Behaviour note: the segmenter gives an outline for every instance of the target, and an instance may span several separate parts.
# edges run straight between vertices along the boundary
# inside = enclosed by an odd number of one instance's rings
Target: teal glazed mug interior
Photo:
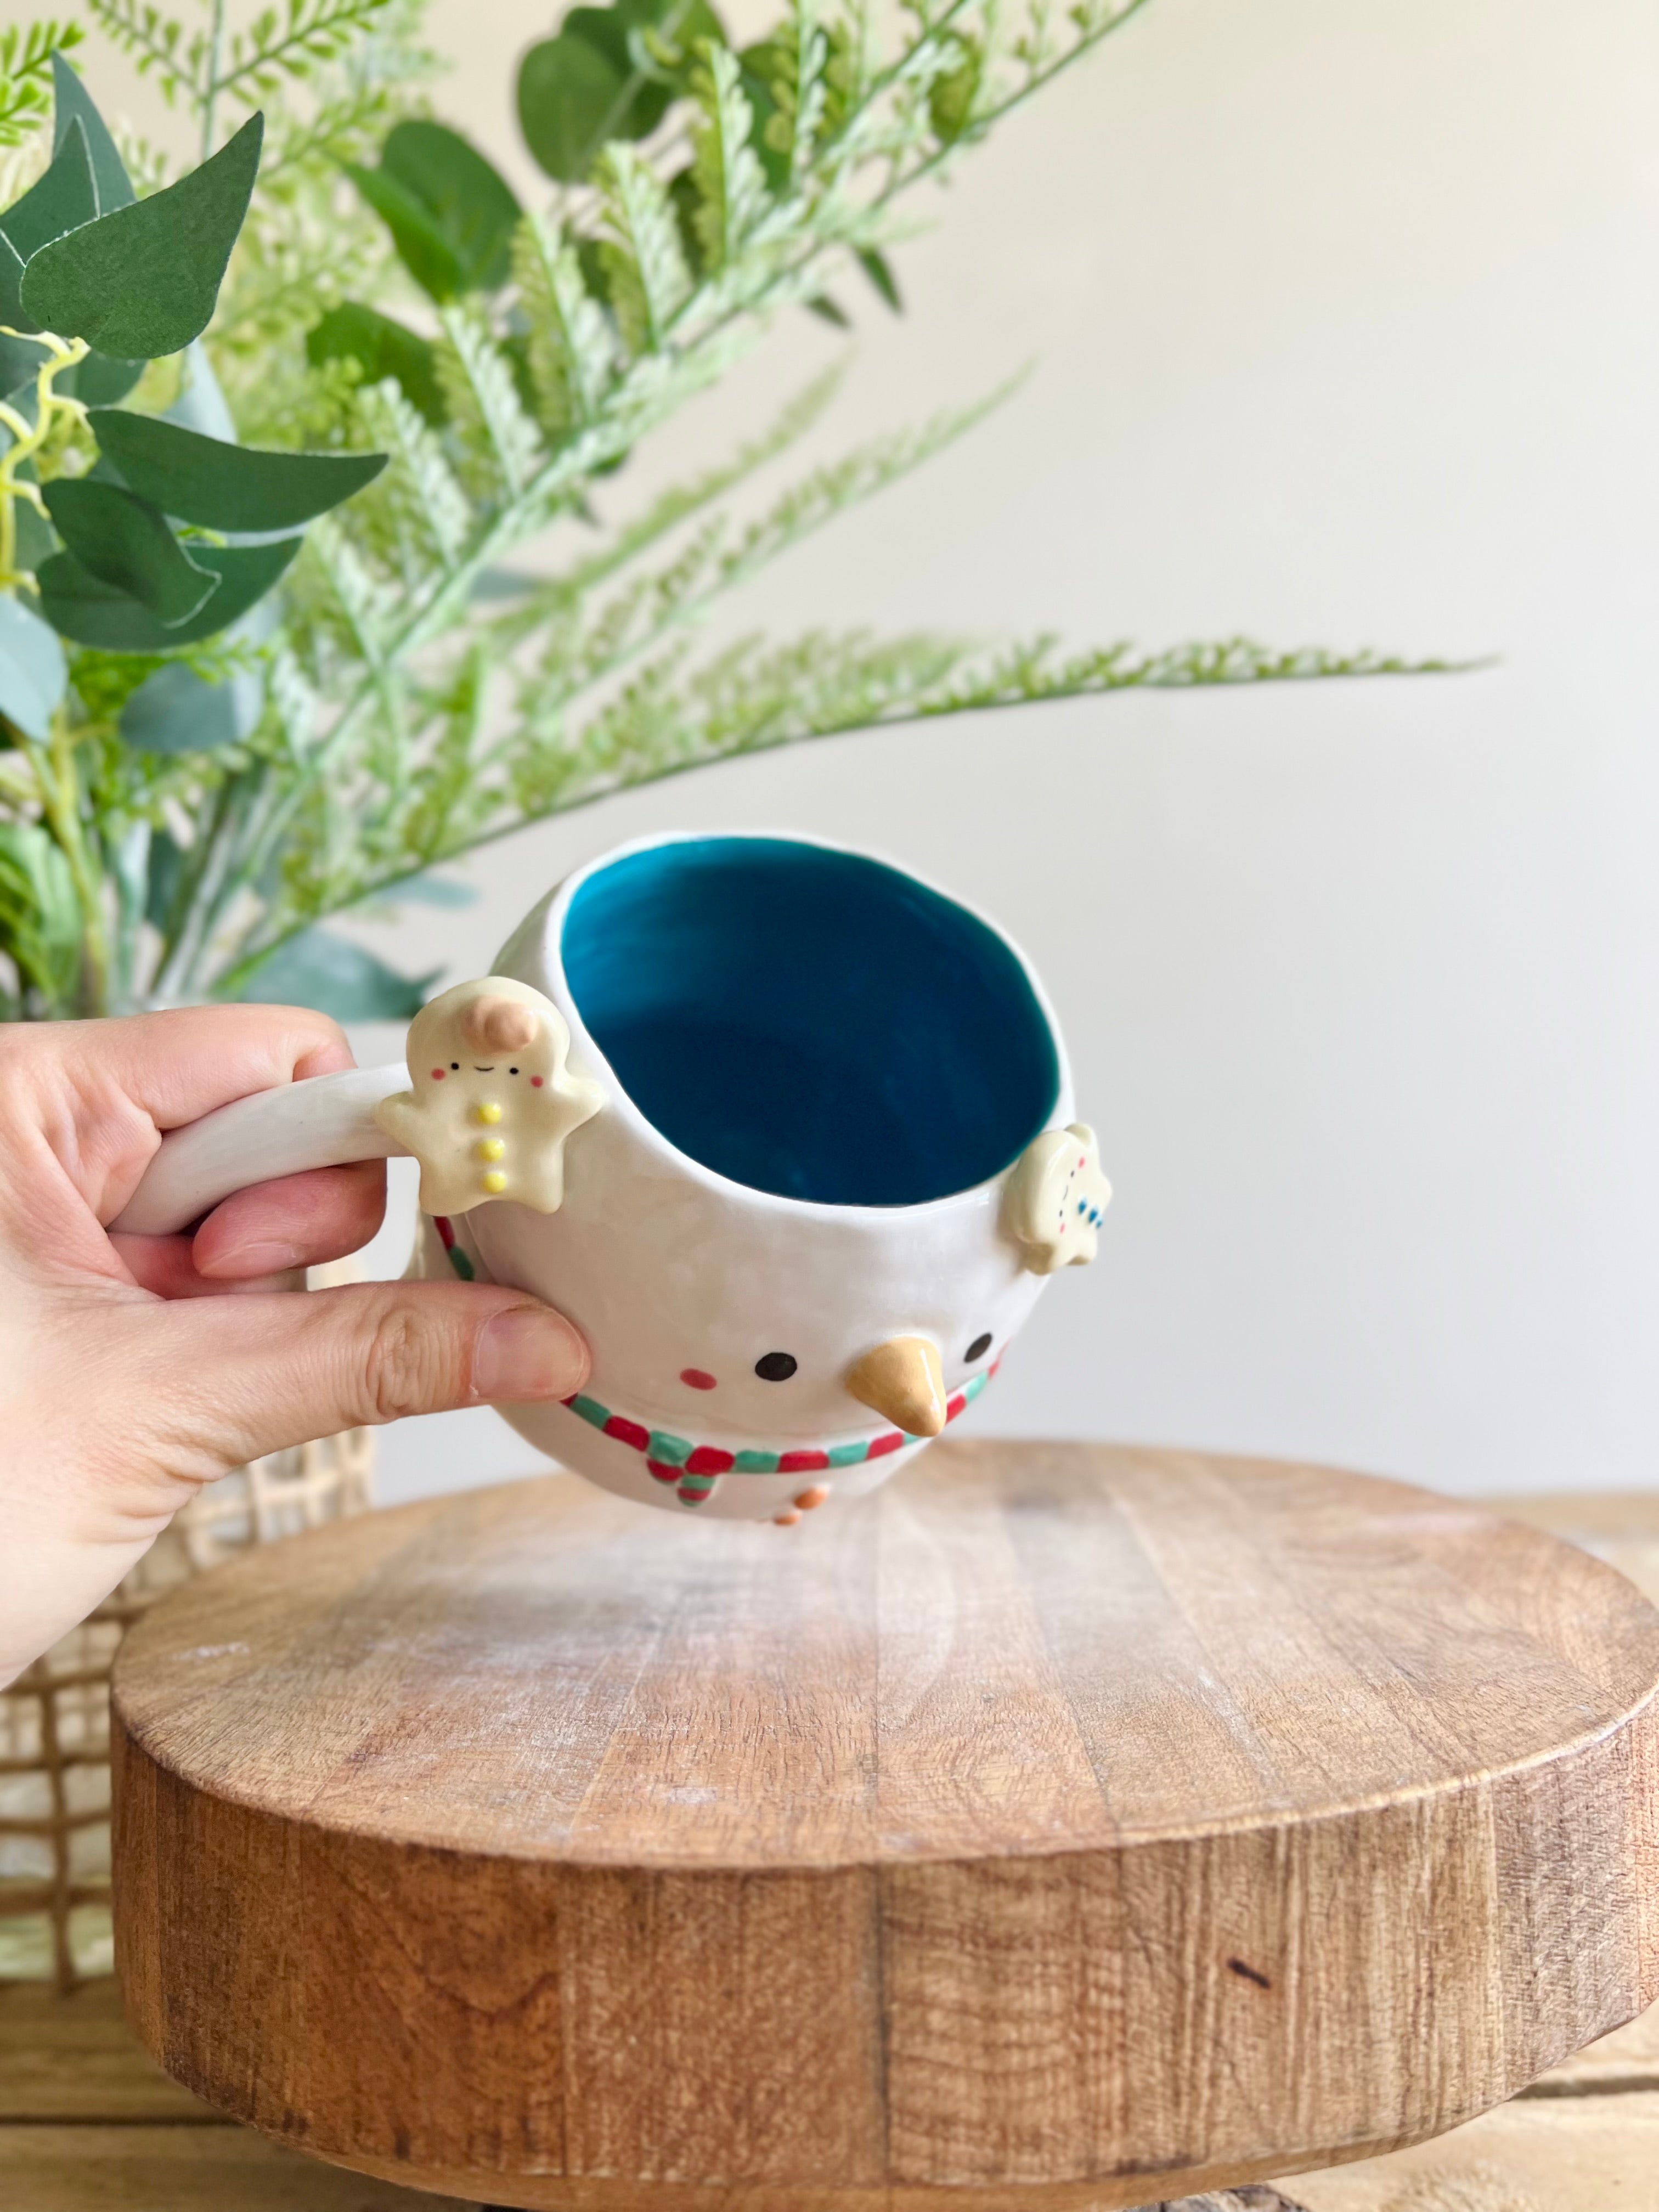
[[[592,1346],[591,1380],[571,1402],[497,1409],[537,1449],[614,1493],[700,1518],[797,1521],[819,1506],[869,1492],[939,1434],[987,1388],[1053,1271],[1092,1256],[1107,1193],[1089,1129],[1074,1121],[1069,1067],[1052,1010],[1032,968],[1006,935],[962,902],[873,855],[797,836],[729,834],[648,838],[602,856],[558,885],[513,935],[487,981],[444,994],[411,1027],[409,1065],[265,1094],[261,1107],[332,1082],[374,1091],[381,1127],[423,1161],[417,1269],[529,1290],[568,1315]],[[544,1122],[554,1174],[532,1184],[525,1154]]]

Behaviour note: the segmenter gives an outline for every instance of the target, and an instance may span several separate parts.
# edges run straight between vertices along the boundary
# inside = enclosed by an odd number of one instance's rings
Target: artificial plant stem
[[[86,341],[78,337],[67,342],[49,331],[25,333],[0,324],[0,337],[27,339],[49,349],[35,376],[36,420],[33,425],[11,404],[0,401],[0,422],[12,441],[0,456],[0,588],[12,588],[21,580],[15,568],[16,545],[15,501],[22,497],[44,514],[41,495],[35,483],[19,473],[42,451],[65,416],[83,421],[86,410],[81,403],[55,392],[56,375],[84,359],[89,349]]]
[[[215,869],[210,888],[192,910],[195,924],[179,972],[180,987],[194,993],[204,988],[203,971],[216,940],[217,933],[232,901],[258,873],[253,857],[264,842],[265,825],[275,799],[267,764],[261,763],[244,773],[249,782],[238,776],[229,788],[234,801],[227,816],[227,830],[222,864]]]
[[[111,872],[115,893],[116,922],[112,954],[112,979],[115,1012],[133,1010],[139,936],[144,916],[151,825],[142,820],[122,823],[118,820],[109,825],[115,836],[105,847],[114,854],[114,865]]]
[[[214,143],[216,106],[220,90],[225,9],[225,0],[211,0],[211,22],[206,46],[205,70],[201,97],[201,161],[208,161],[215,150]]]
[[[193,933],[191,926],[197,914],[198,897],[225,830],[230,812],[233,780],[227,777],[216,792],[211,818],[196,837],[179,870],[179,878],[161,925],[162,949],[152,975],[152,992],[157,995],[170,994],[180,981],[180,970]]]

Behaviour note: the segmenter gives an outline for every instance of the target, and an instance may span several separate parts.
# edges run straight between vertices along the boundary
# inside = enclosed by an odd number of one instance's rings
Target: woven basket
[[[66,1994],[83,1981],[112,1972],[109,1886],[109,1679],[114,1654],[131,1622],[164,1591],[249,1547],[362,1511],[372,1503],[373,1436],[362,1428],[255,1461],[204,1490],[179,1513],[139,1565],[92,1616],[0,1694],[0,1980],[50,1981]]]

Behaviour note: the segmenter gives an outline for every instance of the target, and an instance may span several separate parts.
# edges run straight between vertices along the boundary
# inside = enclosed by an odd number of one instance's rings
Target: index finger
[[[219,1107],[246,1096],[356,1065],[351,1050],[337,1023],[326,1015],[301,1007],[240,1004],[202,1006],[58,1025],[48,1032],[69,1064],[99,1084],[116,1086],[163,1132],[188,1124]]]

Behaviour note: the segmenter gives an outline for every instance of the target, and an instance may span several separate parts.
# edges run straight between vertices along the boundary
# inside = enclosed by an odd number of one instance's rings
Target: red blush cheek
[[[703,1370],[694,1368],[689,1368],[681,1371],[679,1379],[689,1387],[700,1390],[711,1390],[716,1387],[716,1378]]]
[[[434,1081],[441,1081],[445,1079],[446,1071],[441,1068],[434,1068],[431,1072],[431,1079]]]
[[[541,1076],[538,1075],[530,1078],[532,1087],[543,1087],[544,1079]]]

